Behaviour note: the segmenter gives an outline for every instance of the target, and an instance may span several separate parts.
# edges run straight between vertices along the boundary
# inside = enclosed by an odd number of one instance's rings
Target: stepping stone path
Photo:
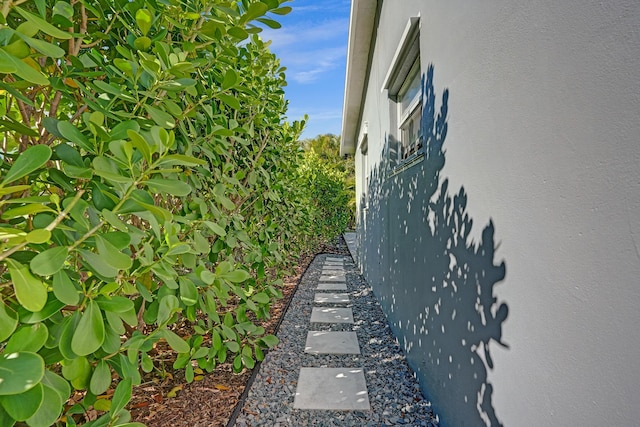
[[[363,367],[347,367],[338,368],[318,367],[301,367],[294,402],[294,408],[306,410],[370,410],[370,406]],[[308,331],[305,349],[306,354],[360,354],[360,346],[355,331]],[[353,313],[351,307],[336,307],[332,305],[344,305],[350,302],[348,293],[318,292],[314,296],[314,304],[310,319],[310,323],[347,324],[354,324]],[[316,291],[346,291],[347,287],[344,266],[344,257],[329,256],[325,259],[320,279]]]

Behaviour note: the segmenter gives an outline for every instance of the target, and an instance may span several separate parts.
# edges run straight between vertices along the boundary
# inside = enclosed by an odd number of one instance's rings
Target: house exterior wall
[[[444,426],[554,426],[637,425],[640,418],[640,204],[640,3],[636,0],[586,0],[507,2],[388,0],[382,3],[362,109],[361,132],[367,125],[367,170],[363,172],[362,151],[356,150],[359,258],[362,271],[382,304],[391,326]],[[389,162],[389,144],[397,135],[384,81],[409,18],[420,15],[420,59],[426,87],[434,90],[433,113],[423,111],[429,142],[417,163],[403,170]],[[368,202],[363,196],[365,175],[369,175]]]

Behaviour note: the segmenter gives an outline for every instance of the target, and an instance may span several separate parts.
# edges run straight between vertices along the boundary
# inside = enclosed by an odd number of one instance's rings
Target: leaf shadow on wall
[[[489,347],[491,341],[508,348],[502,341],[502,325],[508,315],[508,305],[494,297],[494,287],[506,277],[505,262],[494,263],[495,250],[494,227],[492,220],[483,228],[480,241],[476,243],[470,238],[473,222],[467,211],[467,195],[463,186],[452,196],[449,191],[449,180],[440,176],[445,163],[444,145],[448,128],[447,122],[449,91],[444,89],[441,107],[437,113],[433,80],[434,68],[432,64],[422,80],[422,107],[421,130],[423,145],[414,165],[409,167],[395,162],[399,145],[392,136],[387,136],[381,163],[371,172],[367,191],[361,202],[362,209],[359,225],[361,260],[365,268],[365,274],[379,298],[394,331],[403,345],[410,364],[423,384],[423,389],[439,414],[443,425],[501,426],[492,404],[493,387],[487,378],[487,369],[494,369]]]

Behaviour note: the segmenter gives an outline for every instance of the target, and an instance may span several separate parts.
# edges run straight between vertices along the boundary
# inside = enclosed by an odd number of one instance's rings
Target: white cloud
[[[281,51],[285,49],[300,48],[310,45],[331,40],[342,40],[347,38],[347,34],[349,21],[348,18],[337,18],[320,22],[304,21],[291,26],[285,26],[276,30],[266,28],[259,34],[263,40],[272,40],[271,48],[275,51]]]
[[[346,54],[346,46],[338,46],[340,47],[323,48],[315,50],[310,50],[302,52],[292,52],[282,56],[281,63],[288,68],[287,76],[293,80],[301,84],[310,83],[316,80],[326,73],[344,65]]]

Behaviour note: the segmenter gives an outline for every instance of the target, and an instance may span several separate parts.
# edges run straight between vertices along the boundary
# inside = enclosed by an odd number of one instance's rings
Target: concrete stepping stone
[[[325,290],[347,290],[347,286],[346,282],[328,282],[324,283],[319,283],[316,289],[324,291]]]
[[[344,266],[344,262],[340,261],[326,261],[322,264],[325,266]]]
[[[336,410],[370,410],[370,406],[364,373],[362,368],[309,368],[303,367],[300,371],[294,403],[294,408],[301,409]]]
[[[343,323],[354,324],[352,308],[324,307],[313,307],[312,310],[310,322],[313,323]]]
[[[319,304],[341,304],[350,303],[349,294],[345,293],[316,293],[314,296],[314,303]]]
[[[347,280],[345,274],[332,274],[330,275],[322,275],[319,279],[320,282],[329,281],[343,281]]]
[[[344,261],[344,257],[332,257],[330,256],[325,258],[325,262],[328,261],[340,261],[340,262]]]
[[[360,354],[360,348],[356,333],[349,331],[308,331],[305,347],[305,352],[313,354]]]
[[[345,271],[343,270],[337,270],[333,269],[331,270],[327,270],[323,269],[321,273],[321,275],[326,276],[340,275],[344,276],[345,275]]]

